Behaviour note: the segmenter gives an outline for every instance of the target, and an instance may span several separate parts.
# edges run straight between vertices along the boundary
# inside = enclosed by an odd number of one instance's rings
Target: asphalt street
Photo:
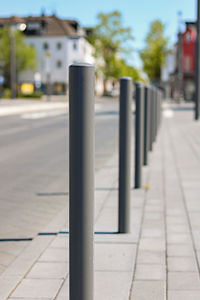
[[[0,122],[0,179],[0,239],[13,238],[30,238],[35,236],[64,206],[68,197],[69,142],[68,137],[69,121],[69,117],[64,110],[60,110],[52,114],[24,114],[13,116],[1,117]],[[103,167],[106,162],[116,149],[118,142],[118,116],[117,112],[118,108],[118,104],[116,100],[107,100],[95,114],[95,169],[97,170]]]

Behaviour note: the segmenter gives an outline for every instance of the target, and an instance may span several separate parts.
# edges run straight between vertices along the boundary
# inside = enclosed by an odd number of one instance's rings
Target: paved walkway
[[[190,105],[181,104],[164,111],[163,122],[153,151],[150,155],[150,163],[143,171],[143,188],[138,190],[132,190],[131,219],[132,234],[102,234],[95,235],[95,293],[94,300],[200,300],[200,279],[199,274],[200,250],[200,122],[193,121],[193,112]],[[19,300],[34,300],[38,299],[55,300],[68,300],[68,237],[68,211],[67,207],[44,229],[45,233],[59,233],[55,235],[40,235],[36,237],[7,269],[0,275],[0,299]],[[95,208],[95,231],[117,232],[117,181],[118,159],[116,153],[111,160],[96,175]]]

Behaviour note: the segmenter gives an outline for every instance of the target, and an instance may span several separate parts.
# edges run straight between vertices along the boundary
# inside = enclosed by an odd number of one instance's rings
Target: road
[[[5,117],[1,117],[0,122],[0,191],[0,239],[25,238],[32,238],[46,226],[66,204],[68,193],[68,176],[69,162],[68,158],[69,146],[68,136],[69,122],[69,116],[63,111],[59,110],[53,114],[25,114]],[[107,100],[99,104],[99,108],[95,115],[95,167],[96,171],[101,168],[113,153],[118,145],[118,104],[116,100]]]

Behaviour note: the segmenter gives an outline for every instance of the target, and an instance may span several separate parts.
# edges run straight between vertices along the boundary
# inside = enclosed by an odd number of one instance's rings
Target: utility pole
[[[195,120],[198,120],[199,118],[199,111],[200,93],[200,0],[197,0],[197,16],[196,29],[197,33],[196,40],[196,56],[195,73],[195,83],[196,87],[195,100]]]
[[[16,61],[15,44],[14,28],[11,24],[10,29],[10,76],[11,94],[11,98],[14,99],[16,98]]]

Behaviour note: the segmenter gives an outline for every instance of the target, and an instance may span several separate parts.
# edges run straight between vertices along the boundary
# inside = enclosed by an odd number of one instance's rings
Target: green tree
[[[149,32],[148,33],[145,40],[146,45],[145,45],[144,49],[140,52],[140,56],[142,60],[143,64],[143,68],[144,72],[148,75],[149,79],[153,82],[158,82],[160,81],[161,73],[161,68],[165,60],[165,56],[167,51],[168,39],[165,35],[164,33],[165,29],[165,25],[159,20],[156,20],[151,23]]]
[[[98,71],[102,73],[106,81],[111,78],[118,78],[119,76],[120,66],[122,65],[122,61],[120,58],[124,54],[128,55],[131,50],[130,43],[133,39],[131,28],[127,27],[123,27],[122,22],[122,16],[120,12],[115,10],[115,11],[108,13],[99,13],[97,17],[98,23],[92,30],[89,36],[89,41],[94,47],[95,51],[94,55],[98,61],[99,59],[98,67]]]
[[[27,44],[26,45],[24,34],[18,30],[15,30],[14,33],[15,46],[16,60],[16,69],[17,73],[18,73],[27,69],[33,69],[36,65],[37,60],[36,53],[35,49],[31,46]],[[0,67],[4,75],[5,79],[5,85],[9,87],[10,77],[10,63],[11,49],[10,44],[11,46],[10,39],[10,29],[9,27],[5,27],[0,29]]]

